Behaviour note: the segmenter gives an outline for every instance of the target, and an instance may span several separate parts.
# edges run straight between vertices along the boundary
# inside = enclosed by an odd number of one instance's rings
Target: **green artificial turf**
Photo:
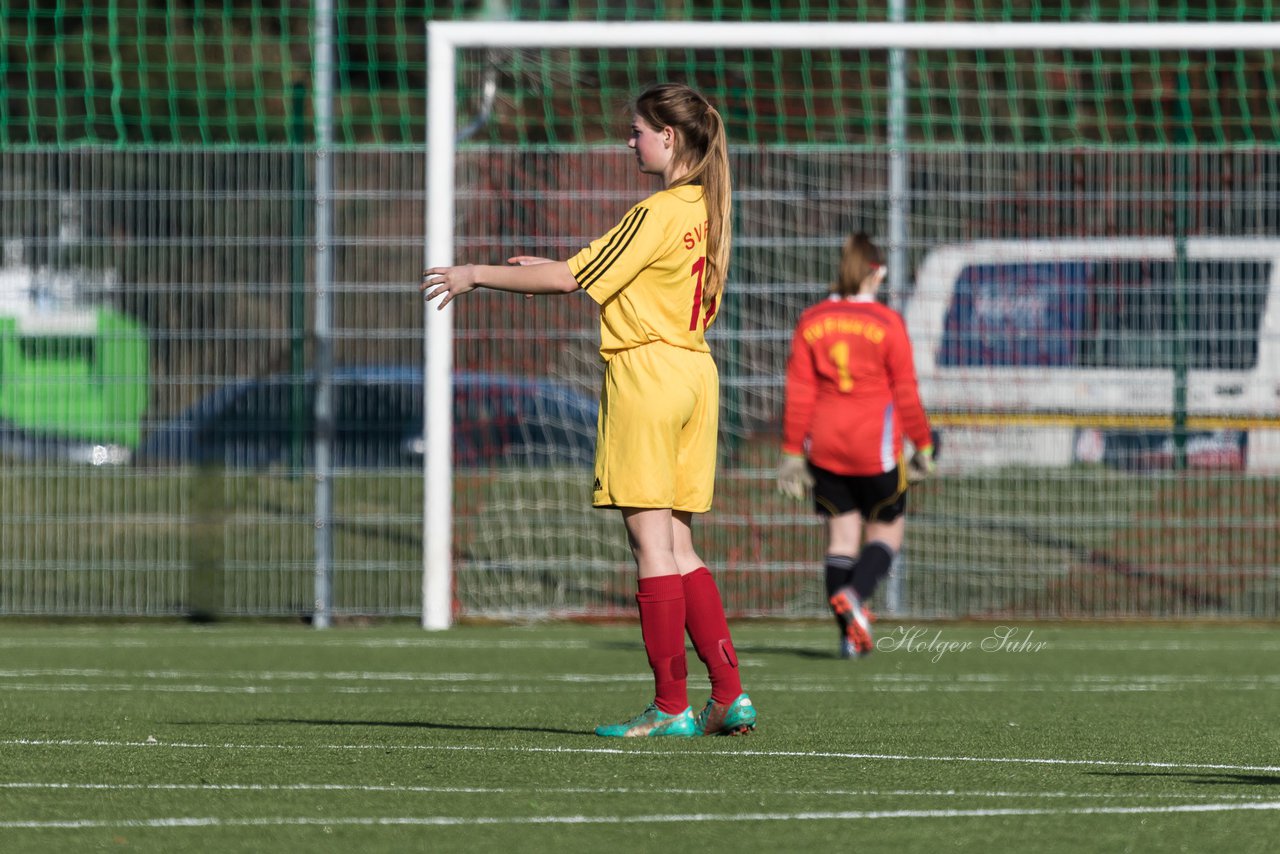
[[[602,740],[591,729],[641,710],[652,691],[636,625],[471,625],[431,634],[406,624],[316,630],[280,624],[0,624],[0,849],[13,852],[130,851],[306,852],[497,851],[525,852],[848,851],[1273,851],[1280,808],[1280,637],[1270,625],[1010,623],[1005,641],[997,624],[879,624],[880,650],[860,662],[834,659],[833,629],[824,624],[748,622],[734,624],[745,684],[760,711],[759,729],[743,738]],[[701,665],[691,652],[691,702],[700,707],[708,691]]]

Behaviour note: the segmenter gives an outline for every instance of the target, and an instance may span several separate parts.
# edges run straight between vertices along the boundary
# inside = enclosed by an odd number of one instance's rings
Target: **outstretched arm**
[[[427,302],[443,296],[437,308],[442,308],[458,296],[480,287],[515,293],[536,294],[570,293],[579,289],[579,284],[570,271],[567,263],[529,256],[516,256],[508,260],[513,266],[479,265],[462,265],[447,267],[434,267],[424,270],[420,290]]]

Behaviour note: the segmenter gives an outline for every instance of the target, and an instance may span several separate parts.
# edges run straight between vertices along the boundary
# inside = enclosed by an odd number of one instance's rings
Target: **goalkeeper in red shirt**
[[[873,651],[870,610],[865,605],[887,574],[903,542],[907,484],[932,473],[934,448],[930,426],[919,397],[910,341],[901,315],[875,299],[886,272],[880,250],[865,234],[855,234],[845,241],[837,279],[828,298],[804,311],[796,326],[787,370],[782,457],[778,474],[778,489],[799,500],[812,493],[816,511],[828,520],[825,565],[826,594],[840,627],[842,658],[856,658]],[[903,462],[904,432],[917,449],[909,466]]]

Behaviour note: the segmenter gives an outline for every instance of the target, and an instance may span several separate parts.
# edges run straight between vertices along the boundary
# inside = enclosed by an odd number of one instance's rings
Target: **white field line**
[[[1213,652],[1236,651],[1259,652],[1280,652],[1280,642],[1268,639],[1241,639],[1239,643],[1218,641],[1198,642],[1194,640],[1178,641],[1096,641],[1064,640],[1051,637],[1048,641],[1052,650],[1088,651],[1099,652]]]
[[[299,694],[320,691],[328,693],[364,695],[393,693],[393,689],[387,687],[307,686],[281,686],[171,685],[114,683],[78,684],[33,684],[14,683],[0,685],[7,692],[66,693],[92,693],[96,692],[202,694]],[[516,693],[519,691],[507,691],[494,687],[477,689],[476,693]],[[471,690],[456,687],[433,690],[433,693],[463,693]]]
[[[326,637],[284,633],[270,636],[269,645],[276,647],[391,649],[550,650],[590,649],[597,646],[599,642],[580,638],[558,640],[511,637],[504,639],[472,639],[429,637],[413,638],[359,638],[348,636]],[[1070,630],[1047,629],[1027,623],[1040,633],[1039,639],[1047,644],[1046,651],[1062,650],[1108,652],[1280,652],[1280,642],[1262,632],[1235,640],[1200,640],[1196,639],[1119,641],[1076,639],[1068,637]],[[203,647],[214,641],[221,648],[262,647],[263,636],[238,637],[215,630],[183,628],[145,638],[88,636],[55,638],[32,636],[0,638],[0,649],[53,648],[81,649],[171,647],[187,645]],[[948,626],[939,630],[959,641],[969,640],[976,646],[985,636],[973,629]],[[789,638],[785,642],[790,649],[827,650],[832,646],[828,642]],[[737,645],[747,654],[759,642],[743,632]],[[780,628],[771,635],[792,633],[807,634],[814,630]],[[886,650],[885,655],[910,653],[910,650]],[[883,626],[878,633],[883,637],[892,637]]]
[[[275,682],[382,682],[475,684],[480,683],[581,684],[592,685],[649,682],[652,676],[641,673],[613,674],[572,673],[527,675],[522,673],[387,671],[283,671],[135,670],[88,668],[21,668],[0,670],[0,679],[67,678],[96,678],[166,680],[219,680]],[[1001,690],[1028,684],[1050,686],[1099,686],[1104,689],[1148,686],[1152,688],[1194,686],[1259,688],[1280,686],[1280,674],[1086,674],[1064,675],[989,673],[951,674],[910,673],[863,674],[846,688],[894,690],[900,687],[935,689],[939,687],[994,686]],[[810,677],[763,676],[764,685],[818,691],[827,683]]]
[[[796,687],[810,693],[1037,693],[1065,692],[1070,693],[1166,693],[1192,688],[1194,684],[1117,683],[1104,685],[1099,684],[1066,683],[1062,684],[1020,684],[1006,685],[984,684],[886,685],[859,686],[855,684],[846,686],[826,684],[801,685]],[[1236,684],[1225,682],[1219,685],[1213,683],[1220,691],[1254,691],[1280,689],[1280,684],[1270,684],[1263,682]]]
[[[31,747],[36,748],[83,747],[201,750],[315,751],[320,750],[351,751],[440,751],[541,754],[585,754],[606,756],[625,755],[651,758],[655,755],[719,760],[729,758],[812,758],[875,761],[1104,767],[1280,773],[1280,765],[1248,765],[1083,759],[951,756],[831,752],[825,751],[774,751],[749,749],[710,753],[696,751],[664,750],[659,753],[643,749],[550,747],[546,748],[459,745],[210,743],[184,742],[59,739],[0,739],[0,747]]]
[[[189,670],[121,670],[89,668],[33,668],[29,669],[0,669],[0,679],[51,677],[168,679],[217,679],[275,681],[377,681],[400,682],[452,682],[461,683],[511,681],[583,681],[587,682],[650,681],[653,677],[641,674],[609,675],[595,675],[581,674],[524,676],[520,674],[461,672],[430,673],[397,671],[211,671]]]
[[[191,791],[240,793],[293,792],[423,794],[575,794],[710,795],[748,794],[805,797],[821,796],[983,798],[1006,799],[1113,799],[1136,800],[1154,798],[1162,800],[1204,799],[1203,793],[1158,793],[994,791],[941,789],[931,790],[887,789],[774,789],[755,787],[716,790],[703,788],[689,789],[666,787],[483,787],[333,784],[216,784],[162,783],[140,784],[109,783],[23,782],[0,782],[0,790],[42,791]],[[1268,794],[1220,794],[1212,796],[1214,801],[1255,800],[1268,798]]]
[[[306,817],[268,817],[241,819],[210,817],[186,817],[108,820],[89,819],[42,821],[0,820],[0,829],[182,828],[300,826],[466,826],[491,825],[619,825],[683,823],[829,821],[870,820],[904,818],[971,818],[1023,816],[1136,815],[1254,811],[1280,811],[1280,801],[1250,803],[1207,803],[1157,806],[1103,806],[1051,809],[1032,808],[891,810],[871,811],[794,812],[615,816],[454,817],[450,816],[403,817],[388,816],[328,818]]]
[[[536,649],[547,650],[590,649],[595,643],[581,639],[508,639],[476,640],[432,637],[412,638],[357,638],[349,637],[323,638],[312,636],[270,636],[269,641],[264,641],[265,636],[243,637],[216,635],[211,631],[192,628],[149,638],[112,637],[56,638],[21,637],[0,638],[0,648],[71,648],[134,648],[157,647],[170,648],[183,645],[205,647],[214,642],[219,647],[261,647],[265,642],[274,647],[407,649],[512,649],[519,650]]]
[[[414,686],[429,686],[431,693],[514,694],[542,692],[547,684],[557,685],[557,691],[591,691],[650,682],[651,676],[639,673],[609,675],[571,674],[528,676],[521,674],[301,673],[131,672],[71,670],[0,670],[0,689],[11,692],[94,693],[296,694],[314,692],[363,695],[413,690]],[[772,689],[828,694],[871,693],[1167,693],[1209,686],[1220,691],[1268,691],[1280,689],[1280,675],[1220,676],[1216,675],[1048,676],[1033,674],[1015,676],[990,674],[942,675],[878,674],[843,682],[808,681],[804,678],[773,677],[753,679],[753,690]],[[73,676],[83,679],[133,677],[143,682],[12,682],[8,679],[61,679]],[[212,681],[183,683],[163,681],[198,677]],[[237,681],[257,681],[265,684],[233,684]],[[215,684],[225,677],[232,684]]]
[[[600,683],[650,681],[652,677],[646,674],[595,674],[575,673],[527,675],[518,673],[470,672],[279,670],[225,671],[171,669],[159,670],[150,669],[134,670],[91,668],[22,668],[18,669],[0,669],[0,679],[54,677],[162,679],[219,679],[273,681],[378,681],[401,682],[453,682],[462,683],[511,681]],[[860,675],[857,680],[862,683],[990,683],[1007,684],[1019,682],[1124,684],[1131,683],[1171,684],[1185,683],[1213,685],[1236,682],[1250,683],[1257,682],[1280,684],[1280,674],[1089,674],[1062,675],[991,673],[947,674],[919,673],[880,673]],[[776,684],[807,684],[807,677],[773,676],[770,681]]]
[[[254,695],[323,693],[334,694],[367,695],[395,693],[389,687],[312,685],[302,686],[266,685],[259,686],[165,685],[137,683],[91,684],[34,684],[13,683],[0,685],[6,692],[92,694],[96,693],[209,694]],[[1179,690],[1185,686],[1127,685],[1095,686],[1073,685],[1033,685],[1000,687],[991,685],[942,685],[860,686],[853,684],[848,686],[817,685],[801,686],[806,692],[838,694],[855,693],[948,693],[1076,693],[1099,694],[1134,693],[1166,693]],[[493,685],[471,686],[448,685],[432,688],[431,694],[485,694],[514,695],[540,693],[540,689],[531,685]],[[1222,685],[1220,691],[1254,691],[1275,689],[1273,685]],[[598,691],[602,689],[580,685],[567,687],[568,691]]]

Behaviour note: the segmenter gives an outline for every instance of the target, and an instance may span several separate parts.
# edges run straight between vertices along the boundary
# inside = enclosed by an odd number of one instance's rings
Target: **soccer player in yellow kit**
[[[585,291],[601,308],[601,355],[606,363],[598,425],[593,506],[620,509],[638,570],[638,603],[643,641],[655,682],[654,701],[629,721],[596,727],[600,736],[684,736],[745,733],[756,726],[756,712],[743,686],[718,587],[692,543],[692,516],[711,507],[715,473],[719,394],[718,373],[704,334],[714,321],[726,278],[730,239],[730,177],[722,118],[700,93],[683,84],[659,84],[644,91],[636,100],[628,146],[635,151],[640,172],[661,177],[665,188],[632,208],[614,228],[566,261],[515,255],[508,266],[465,265],[424,270],[421,290],[428,301],[441,296],[440,307],[479,286],[529,295]],[[687,701],[686,629],[708,671],[712,695],[696,717]]]

